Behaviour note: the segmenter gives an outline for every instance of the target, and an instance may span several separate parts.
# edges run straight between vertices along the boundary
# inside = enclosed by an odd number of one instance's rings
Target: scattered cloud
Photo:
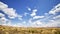
[[[27,20],[29,24],[29,27],[60,27],[60,15],[57,15],[56,13],[60,12],[60,4],[57,5],[51,10],[48,13],[45,13],[45,15],[44,16],[37,16],[36,12],[38,11],[37,9],[33,9],[32,11],[31,8],[28,7],[28,10],[33,12],[30,15],[32,18],[29,18],[29,20]],[[3,2],[0,2],[0,10],[2,10],[5,14],[2,13],[0,13],[0,25],[8,25],[8,26],[11,25],[11,26],[17,26],[17,27],[27,27],[26,21],[23,21],[24,24],[21,23],[17,23],[17,24],[11,24],[12,23],[11,20],[7,19],[10,18],[10,19],[15,19],[15,18],[18,18],[19,20],[24,20],[22,18],[23,16],[16,13],[16,10],[12,8],[8,8],[8,5],[7,4],[5,4]],[[28,13],[24,13],[24,16],[28,15]],[[8,18],[5,17],[5,14],[7,14],[8,15]],[[37,19],[36,21],[35,19]],[[41,21],[40,19],[42,19]],[[35,20],[34,22],[33,20]],[[51,14],[53,14],[51,15]],[[56,15],[54,16],[54,15]],[[43,18],[43,19],[42,18]],[[45,21],[44,21],[45,20]],[[25,24],[25,25],[24,25]]]
[[[41,24],[43,23],[39,20],[36,21],[32,23],[35,24],[37,26],[43,25]]]
[[[52,10],[47,13],[45,13],[45,16],[36,16],[36,15],[35,13],[33,19],[29,19],[30,24],[31,22],[31,27],[60,27],[60,15],[55,14],[59,12],[60,12],[60,4],[59,4],[52,9]],[[38,19],[40,18],[44,18],[42,20]],[[31,21],[35,19],[37,19],[39,20]],[[32,11],[32,13],[33,13],[33,12]],[[53,15],[50,15],[51,14]],[[55,15],[55,16],[54,17],[54,15]],[[45,21],[44,22],[44,20],[45,20]]]
[[[3,3],[4,2],[0,2],[0,10],[1,10],[6,14],[7,14],[10,19],[14,19],[14,18],[18,17],[18,14],[17,14],[15,9],[11,8],[8,8],[8,5]]]
[[[19,20],[23,20],[22,17],[24,16],[18,15],[17,16]]]
[[[4,14],[0,13],[0,18],[6,16]]]
[[[0,25],[9,26],[13,25],[11,24],[12,22],[8,19],[4,17],[0,18]]]
[[[27,7],[28,10],[31,11],[31,8]]]
[[[5,23],[6,23],[7,19],[5,17],[1,17],[3,18],[0,18],[0,22]]]
[[[24,16],[26,16],[30,13],[26,13],[25,11]]]
[[[8,17],[12,19],[18,16],[17,15],[17,14],[13,8],[6,8],[1,10],[3,11],[3,12],[8,15]]]
[[[32,17],[36,15],[37,9],[33,9],[35,10],[32,10],[31,17],[32,15]]]
[[[56,15],[58,16],[53,17],[53,19],[60,19],[60,15]]]
[[[46,27],[60,27],[60,20],[55,20],[51,21],[51,20],[48,22],[49,23],[44,26]]]
[[[0,24],[3,25],[7,25],[13,23],[9,20],[11,19],[14,19],[17,17],[18,19],[22,20],[22,16],[21,16],[17,14],[15,9],[11,8],[8,8],[8,5],[3,3],[4,2],[0,2],[0,10],[5,13],[5,14],[1,14],[3,13],[0,13]],[[6,14],[7,16],[9,17],[7,18],[6,19],[5,15]],[[11,18],[9,19],[8,18]]]
[[[35,19],[44,18],[44,16],[34,16],[33,19]]]
[[[4,9],[8,7],[8,5],[7,5],[2,2],[0,2],[0,10]]]
[[[50,12],[49,10],[49,14],[53,14],[54,15],[58,12],[60,12],[60,4],[56,5]]]

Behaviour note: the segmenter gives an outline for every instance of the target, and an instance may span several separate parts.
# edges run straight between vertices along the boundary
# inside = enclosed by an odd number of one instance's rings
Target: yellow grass
[[[51,28],[53,27],[49,28],[42,28],[44,27],[40,28],[36,28],[28,27],[29,28],[21,27],[15,27],[3,26],[0,25],[0,34],[60,34],[60,28],[53,28],[55,27]]]

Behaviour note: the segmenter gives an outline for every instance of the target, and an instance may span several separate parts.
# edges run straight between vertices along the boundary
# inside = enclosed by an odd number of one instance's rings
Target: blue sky
[[[31,27],[29,26],[34,27],[32,26],[38,27],[48,27],[52,26],[55,27],[55,24],[57,28],[59,24],[60,27],[59,19],[60,21],[60,13],[59,15],[60,12],[60,0],[0,0],[1,4],[0,2],[0,6],[3,6],[1,7],[0,8],[0,13],[5,15],[3,16],[5,17],[1,17],[1,19],[6,19],[8,20],[3,21],[7,23],[3,23],[3,24],[8,25],[8,24],[16,26],[24,26],[24,27],[28,26]],[[58,5],[59,8],[55,8],[58,4],[59,6]],[[52,23],[53,23],[52,25],[48,25]],[[56,24],[54,23],[56,20]],[[59,18],[56,17],[59,16]],[[7,22],[5,21],[9,21]],[[58,21],[58,25],[57,23]],[[2,3],[3,3],[3,4],[2,5]],[[15,10],[16,10],[16,11],[15,12]],[[54,11],[53,12],[53,10],[54,10]],[[7,11],[8,11],[8,12],[7,13]],[[10,11],[10,12],[9,13],[9,11]],[[55,19],[54,20],[54,18],[55,18]],[[46,25],[47,26],[45,26],[45,25]]]

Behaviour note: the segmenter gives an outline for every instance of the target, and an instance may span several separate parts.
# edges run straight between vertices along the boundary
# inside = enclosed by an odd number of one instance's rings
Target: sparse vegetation
[[[0,24],[0,34],[60,34],[60,28],[36,28],[28,27],[30,28],[20,27],[14,27],[2,26]]]

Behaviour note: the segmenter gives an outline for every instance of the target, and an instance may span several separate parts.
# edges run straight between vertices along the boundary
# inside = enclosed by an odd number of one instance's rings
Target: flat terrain
[[[29,28],[23,27],[17,27],[5,26],[1,26],[0,24],[0,34],[60,34],[60,28],[59,27],[55,27],[51,28],[53,27],[49,28],[42,28],[44,27],[40,28],[36,28],[28,27]]]

